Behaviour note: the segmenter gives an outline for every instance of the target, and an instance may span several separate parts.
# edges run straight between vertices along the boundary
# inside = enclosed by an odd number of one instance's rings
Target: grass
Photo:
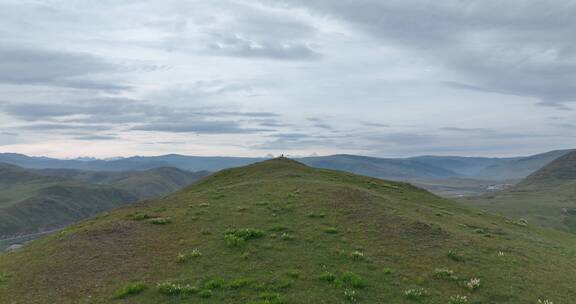
[[[511,222],[521,227],[536,225],[576,233],[576,197],[574,191],[576,187],[576,153],[570,153],[554,161],[515,186],[504,191],[484,195],[461,200],[465,204],[503,215],[510,218]]]
[[[457,296],[452,296],[448,302],[448,304],[467,304],[468,302],[468,297],[459,295],[455,295]]]
[[[10,279],[11,275],[7,273],[1,272],[0,273],[0,284],[2,284],[6,282]]]
[[[537,303],[537,299],[548,299],[555,303],[572,303],[573,290],[570,284],[576,280],[576,242],[571,234],[539,228],[531,223],[523,228],[498,215],[484,214],[403,183],[390,182],[333,171],[312,169],[287,160],[275,160],[237,169],[225,170],[165,199],[148,201],[111,211],[108,216],[81,222],[67,229],[61,236],[51,235],[35,241],[15,253],[0,255],[0,271],[12,274],[9,279],[0,284],[0,302],[33,303],[87,303],[108,303],[118,288],[136,281],[145,281],[151,288],[116,302],[125,304],[188,303],[218,304],[255,303],[412,303],[447,304],[454,295],[467,295],[469,303]],[[138,212],[172,219],[172,223],[160,227],[144,221],[134,221],[128,216]],[[456,281],[434,278],[436,268],[451,270],[462,279]],[[198,247],[203,255],[185,263],[175,263],[179,253],[188,253]],[[414,300],[405,295],[405,290],[426,289],[426,297]],[[472,292],[463,284],[473,278],[481,278],[481,286]],[[232,250],[225,240],[227,235],[242,243]],[[363,253],[366,259],[356,260],[350,255],[356,251]],[[298,236],[290,241],[281,240],[282,233]],[[235,212],[237,206],[251,206],[247,212]],[[488,238],[473,229],[482,229],[493,236]],[[326,214],[321,218],[310,218],[309,213]],[[327,227],[338,228],[334,234],[324,232]],[[450,216],[436,217],[437,212],[450,212]],[[199,203],[210,203],[210,208],[200,208]],[[457,262],[447,255],[451,250],[457,258]],[[224,196],[211,199],[216,191]],[[200,217],[195,211],[204,211]]]
[[[337,234],[339,232],[337,228],[333,227],[329,227],[325,229],[324,228],[324,232],[330,234]]]
[[[454,275],[454,271],[447,269],[435,269],[433,275],[435,278],[445,280],[454,281],[458,280],[458,277]]]
[[[160,217],[156,218],[153,218],[148,221],[150,223],[156,225],[165,225],[170,223],[173,221],[169,218],[165,218]]]
[[[404,294],[406,298],[414,301],[419,301],[425,297],[427,296],[427,291],[422,288],[415,288],[413,289],[408,289],[404,291]]]
[[[184,253],[180,253],[177,255],[177,259],[176,259],[178,263],[185,263],[190,261],[190,260],[198,258],[202,256],[202,253],[197,249],[193,249],[192,251]]]
[[[160,294],[168,296],[183,296],[195,294],[199,292],[197,288],[193,286],[189,285],[185,285],[169,282],[166,282],[158,284],[157,288],[159,293]]]
[[[447,257],[453,261],[457,262],[461,262],[465,261],[465,257],[461,254],[453,251],[449,251],[447,254]]]
[[[136,282],[134,283],[130,283],[119,289],[114,293],[113,298],[118,299],[122,299],[131,296],[137,295],[145,291],[149,287],[144,283],[140,282]]]
[[[0,236],[12,236],[28,234],[64,227],[83,219],[95,216],[110,209],[116,208],[146,198],[159,197],[177,190],[204,176],[204,173],[194,173],[172,168],[165,168],[142,171],[118,172],[101,172],[77,170],[38,170],[2,165],[0,185]],[[148,219],[144,213],[134,213],[134,220]]]
[[[230,247],[238,247],[244,244],[248,240],[260,238],[264,237],[265,233],[264,231],[258,229],[248,228],[241,229],[229,229],[225,231],[224,236],[224,240],[226,244]]]

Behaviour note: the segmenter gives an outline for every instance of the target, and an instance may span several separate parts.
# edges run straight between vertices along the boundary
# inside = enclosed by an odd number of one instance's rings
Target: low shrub
[[[204,288],[210,290],[219,289],[225,286],[226,282],[223,278],[221,278],[217,277],[209,280],[204,284]]]
[[[350,255],[353,260],[363,260],[365,257],[364,253],[360,251],[356,250],[357,251],[353,251]]]
[[[209,289],[206,289],[199,291],[198,295],[202,298],[209,298],[213,296],[213,291]]]
[[[466,304],[468,303],[468,299],[466,296],[456,295],[457,296],[452,296],[449,301],[448,304]]]
[[[128,216],[132,220],[139,221],[149,219],[151,218],[148,214],[140,212],[137,212]]]
[[[291,241],[295,239],[295,237],[287,233],[282,233],[282,235],[280,237],[281,240],[287,241]]]
[[[325,233],[332,234],[336,234],[338,233],[338,229],[334,227],[328,227],[330,228],[326,228],[324,231]]]
[[[461,262],[465,260],[464,256],[460,254],[453,251],[449,251],[447,255],[448,257],[449,258],[454,261]]]
[[[189,285],[183,285],[169,282],[165,282],[164,283],[160,283],[157,287],[160,294],[171,296],[189,295],[193,294],[198,293],[198,289],[196,287]]]
[[[277,224],[273,225],[270,229],[267,230],[274,232],[278,232],[287,231],[288,229],[288,228],[284,226],[279,224]]]
[[[413,289],[409,289],[404,291],[404,296],[409,299],[414,300],[419,300],[423,298],[427,295],[426,291],[422,288],[415,288]]]
[[[1,272],[0,273],[0,284],[6,282],[10,279],[11,275],[7,273]]]
[[[361,276],[349,271],[343,273],[337,278],[336,283],[338,285],[342,287],[346,287],[363,288],[365,285],[363,278]]]
[[[479,288],[481,284],[480,283],[480,279],[478,278],[472,278],[464,283],[466,288],[470,290],[471,291],[473,291]]]
[[[240,279],[236,279],[231,281],[227,284],[227,287],[230,289],[239,289],[247,286],[250,285],[251,281],[247,279],[241,278]]]
[[[315,213],[312,212],[307,214],[307,216],[310,218],[324,218],[325,216],[325,214],[323,213]]]
[[[522,218],[514,222],[517,225],[522,227],[526,227],[528,225],[528,221],[525,219]]]
[[[225,231],[224,236],[225,243],[230,247],[236,247],[240,246],[246,242],[247,240],[260,238],[264,236],[265,232],[261,230],[249,228],[245,228],[243,229],[229,229]]]
[[[171,219],[169,218],[164,218],[158,217],[160,218],[153,218],[149,220],[149,223],[156,225],[165,225],[171,223]]]
[[[198,249],[194,249],[190,252],[184,253],[179,253],[177,257],[177,262],[180,263],[184,263],[196,258],[198,258],[202,256],[202,254]]]
[[[352,289],[346,289],[344,292],[345,299],[349,302],[355,303],[358,302],[359,298],[359,294],[356,290]]]
[[[435,278],[439,279],[448,280],[456,280],[459,279],[455,276],[453,271],[448,269],[435,269],[433,274]]]
[[[113,298],[118,299],[120,299],[139,294],[141,293],[148,288],[147,285],[141,282],[134,282],[136,283],[131,283],[119,289],[114,293]]]
[[[266,292],[258,295],[258,299],[259,300],[250,302],[247,304],[287,304],[287,301],[283,299],[281,295],[277,293]]]
[[[290,270],[286,272],[286,275],[292,278],[294,278],[294,279],[299,277],[300,276],[300,272],[297,270]]]
[[[334,282],[336,279],[337,278],[336,275],[330,272],[326,271],[327,272],[322,273],[319,277],[320,280],[328,282]]]

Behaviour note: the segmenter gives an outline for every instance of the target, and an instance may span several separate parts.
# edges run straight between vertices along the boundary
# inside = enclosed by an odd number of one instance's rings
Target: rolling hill
[[[124,207],[72,226],[58,233],[42,238],[15,252],[0,255],[0,302],[15,303],[240,303],[269,304],[292,303],[471,303],[537,303],[538,299],[570,304],[574,296],[572,282],[576,281],[576,240],[573,235],[537,227],[476,211],[404,183],[386,181],[335,171],[311,168],[291,160],[281,158],[234,169],[223,170],[166,198],[148,201]]]
[[[483,195],[479,197],[467,199],[465,202],[484,209],[517,218],[523,218],[538,224],[549,227],[576,232],[576,151],[564,155],[532,174],[515,186],[507,190],[492,194]]]
[[[303,163],[313,167],[345,171],[362,175],[380,178],[405,179],[414,178],[444,178],[458,176],[458,173],[430,164],[409,159],[389,159],[350,155],[332,155],[334,156],[316,157],[311,157],[298,159]]]
[[[211,173],[205,171],[195,172],[187,171],[171,167],[160,167],[141,171],[123,171],[119,172],[111,171],[93,171],[70,169],[44,169],[35,171],[44,175],[61,177],[95,184],[108,185],[124,190],[135,196],[139,199],[144,199],[158,197],[178,190]]]
[[[494,180],[498,180],[502,181],[507,180],[516,180],[525,178],[553,161],[566,154],[576,150],[557,150],[531,156],[511,159],[505,162],[489,166],[477,173],[475,177],[481,179]]]
[[[32,170],[6,164],[0,164],[0,238],[11,236],[35,233],[63,227],[73,222],[125,204],[148,198],[161,196],[180,189],[205,176],[206,172],[193,173],[173,168],[158,168],[145,171],[115,172],[101,172],[60,169]]]

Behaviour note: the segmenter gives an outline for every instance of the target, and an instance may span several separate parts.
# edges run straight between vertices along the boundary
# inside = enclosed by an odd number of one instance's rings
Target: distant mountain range
[[[86,158],[82,159],[68,160],[5,153],[0,155],[0,236],[26,234],[61,227],[81,219],[118,206],[144,199],[161,196],[177,190],[214,171],[249,164],[263,160],[263,158],[204,157],[177,155],[169,155],[150,157],[134,157],[104,160]],[[520,179],[543,167],[556,158],[568,154],[571,150],[562,150],[527,157],[505,158],[426,156],[407,158],[381,158],[350,155],[340,155],[300,158],[299,161],[313,167],[339,170],[378,178],[407,181],[436,193],[448,196],[483,193],[490,183],[511,179]]]
[[[207,175],[207,171],[194,173],[174,168],[161,167],[144,171],[112,172],[105,172],[85,171],[69,169],[28,169],[9,164],[0,164],[0,237],[34,233],[58,228],[109,209],[143,199],[161,196],[178,190]]]
[[[563,155],[529,176],[513,187],[503,191],[491,194],[486,194],[478,197],[470,198],[464,201],[475,206],[513,218],[523,218],[544,226],[576,232],[576,151]],[[528,162],[534,162],[531,158]]]
[[[559,150],[526,157],[502,158],[469,157],[435,156],[425,156],[406,158],[381,158],[350,155],[339,155],[315,157],[296,158],[300,162],[314,167],[341,170],[374,177],[405,180],[416,179],[468,178],[499,181],[521,179],[541,168],[553,160],[573,150]],[[0,155],[0,162],[12,164],[27,168],[40,169],[50,168],[107,171],[145,170],[162,167],[172,167],[192,171],[218,171],[222,169],[241,166],[265,160],[265,158],[219,157],[205,157],[178,155],[172,154],[168,155],[147,157],[139,156],[107,160],[84,159],[66,160],[43,157],[32,157],[20,154],[5,153]]]

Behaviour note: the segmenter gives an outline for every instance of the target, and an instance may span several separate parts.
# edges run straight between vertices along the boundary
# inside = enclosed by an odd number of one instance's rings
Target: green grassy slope
[[[62,227],[79,220],[113,208],[147,198],[158,197],[178,190],[205,176],[205,172],[194,173],[173,168],[158,168],[145,171],[111,172],[101,172],[61,169],[39,170],[26,169],[11,165],[0,164],[0,238],[4,239],[8,236],[28,234]],[[0,243],[0,249],[4,246]]]
[[[57,228],[117,206],[127,203],[136,201],[137,197],[125,191],[108,186],[93,185],[60,177],[45,176],[34,171],[9,165],[0,164],[0,236],[8,236],[32,233]]]
[[[207,171],[192,172],[170,167],[161,167],[142,171],[123,171],[119,172],[111,171],[93,171],[69,169],[45,169],[36,171],[42,174],[52,176],[57,176],[96,184],[112,186],[126,191],[140,199],[144,199],[158,197],[178,190],[208,175]]]
[[[538,171],[532,174],[515,186],[502,192],[471,198],[463,201],[474,206],[515,218],[523,218],[540,225],[568,231],[576,232],[576,152],[571,152],[557,159]]]
[[[576,280],[576,242],[573,235],[511,222],[503,218],[478,212],[404,183],[391,182],[334,171],[314,169],[286,159],[277,159],[240,168],[222,171],[162,200],[149,201],[125,207],[73,226],[59,233],[45,237],[14,253],[0,255],[0,303],[250,303],[254,304],[281,303],[449,303],[451,296],[468,296],[468,303],[536,303],[538,299],[549,299],[557,303],[570,303],[574,296],[572,283]],[[481,281],[474,290],[474,277]],[[417,294],[421,287],[425,291],[422,297]]]
[[[484,169],[474,177],[489,180],[502,180],[500,181],[523,179],[535,172],[541,169],[555,160],[575,150],[557,150],[526,157],[522,157],[488,167]]]

